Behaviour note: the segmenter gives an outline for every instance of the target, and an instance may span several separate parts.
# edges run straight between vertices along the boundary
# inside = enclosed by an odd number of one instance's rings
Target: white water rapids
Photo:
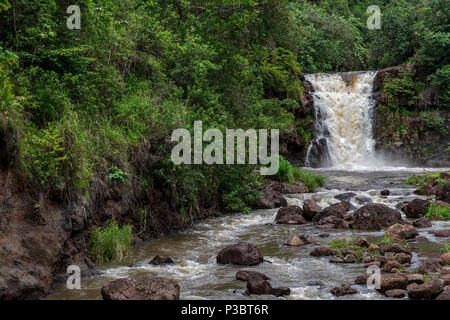
[[[306,75],[306,79],[312,84],[314,90],[313,95],[316,118],[316,136],[315,141],[325,140],[328,157],[328,164],[332,167],[346,169],[361,167],[373,167],[375,161],[374,156],[374,150],[375,142],[372,136],[372,115],[374,104],[372,97],[373,85],[376,72],[356,72],[325,74],[314,74]],[[310,162],[312,143],[309,147],[306,162]]]

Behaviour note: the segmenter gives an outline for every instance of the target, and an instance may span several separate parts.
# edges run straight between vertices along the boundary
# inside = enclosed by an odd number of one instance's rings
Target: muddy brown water
[[[330,289],[341,284],[352,284],[356,276],[363,274],[365,270],[362,264],[336,264],[328,262],[329,258],[316,258],[309,255],[314,246],[291,247],[283,245],[291,235],[309,234],[321,244],[325,244],[337,238],[345,237],[362,236],[372,240],[382,240],[384,232],[373,232],[349,230],[318,230],[311,223],[304,225],[277,225],[273,223],[277,209],[254,211],[248,214],[234,214],[205,220],[184,231],[168,235],[162,238],[149,241],[134,247],[130,256],[124,261],[99,267],[97,274],[81,279],[81,290],[68,290],[65,283],[57,283],[53,292],[46,299],[101,299],[100,288],[109,281],[120,278],[138,278],[145,275],[156,275],[171,278],[179,281],[181,289],[181,299],[336,299],[329,293]],[[415,189],[403,183],[405,179],[413,174],[423,174],[442,170],[418,169],[393,169],[382,171],[337,171],[320,169],[318,173],[326,177],[326,185],[314,193],[291,195],[287,197],[289,203],[302,205],[304,199],[314,198],[322,208],[339,201],[333,197],[340,193],[351,191],[371,198],[374,202],[383,203],[393,208],[398,202],[419,197],[412,193]],[[257,245],[266,259],[272,262],[250,267],[216,264],[216,257],[220,249],[240,241],[249,241]],[[238,270],[253,270],[262,272],[271,278],[271,286],[286,286],[291,288],[291,295],[281,298],[267,295],[259,296],[247,296],[243,294],[246,284],[235,279],[235,275]],[[438,252],[448,242],[448,238],[437,238],[426,231],[450,227],[450,222],[433,222],[433,228],[418,229],[420,236],[428,237],[430,244],[409,243],[415,249],[411,266],[405,270],[411,270],[418,267],[418,253]],[[387,299],[375,291],[369,290],[364,286],[352,285],[360,292],[355,295],[343,296],[338,299]],[[155,266],[147,264],[157,254],[170,256],[175,260],[175,265]],[[326,286],[321,288],[306,285],[310,280],[320,280]],[[381,189],[390,189],[391,196],[380,196]],[[352,199],[352,204],[359,208],[359,204]],[[319,237],[324,233],[330,234],[325,238]]]

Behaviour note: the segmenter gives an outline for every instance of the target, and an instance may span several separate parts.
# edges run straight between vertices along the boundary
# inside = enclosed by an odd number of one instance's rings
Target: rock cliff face
[[[450,167],[450,113],[436,110],[436,92],[430,87],[419,93],[411,105],[411,96],[399,96],[389,99],[385,89],[386,80],[400,78],[403,72],[415,72],[411,66],[397,66],[378,71],[374,87],[374,97],[377,102],[374,114],[374,138],[376,142],[376,152],[389,159],[412,165],[423,165],[431,167]]]

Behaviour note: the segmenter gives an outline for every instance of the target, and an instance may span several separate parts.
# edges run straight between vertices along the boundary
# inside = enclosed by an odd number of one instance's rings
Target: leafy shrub
[[[325,184],[325,180],[323,176],[317,175],[312,172],[295,167],[293,169],[293,175],[295,179],[296,180],[300,180],[307,187],[310,192],[314,191],[316,187],[322,186]]]
[[[108,178],[110,181],[114,181],[123,182],[128,176],[129,175],[117,167],[116,166],[112,166],[114,167],[109,168],[108,172],[109,172]]]
[[[441,206],[435,203],[431,203],[427,210],[424,216],[431,220],[450,220],[450,208],[448,207]]]
[[[132,226],[126,225],[121,228],[120,229],[116,221],[112,221],[102,228],[96,228],[91,235],[91,248],[90,252],[97,262],[104,263],[122,260],[128,253],[131,247]]]

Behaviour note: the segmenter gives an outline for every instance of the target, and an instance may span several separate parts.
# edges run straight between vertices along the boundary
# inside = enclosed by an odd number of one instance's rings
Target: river
[[[325,244],[337,238],[344,237],[361,236],[371,240],[382,240],[385,231],[327,230],[316,229],[311,223],[303,225],[275,225],[274,221],[277,209],[252,211],[248,214],[235,214],[204,220],[187,230],[149,241],[134,247],[130,256],[120,263],[114,263],[100,267],[97,274],[81,279],[81,290],[68,290],[64,282],[56,284],[54,292],[46,299],[101,299],[100,289],[103,285],[112,280],[125,277],[134,278],[149,274],[171,278],[180,282],[182,299],[336,299],[329,293],[330,289],[341,284],[353,284],[355,277],[366,272],[362,264],[336,264],[328,262],[329,258],[316,258],[308,255],[316,245],[312,244],[300,247],[290,247],[283,244],[293,235],[308,234],[321,244]],[[381,170],[352,171],[325,169],[315,169],[317,173],[326,177],[326,185],[312,193],[292,195],[287,196],[289,204],[302,205],[303,200],[312,197],[323,208],[338,201],[333,196],[343,192],[352,191],[359,195],[369,196],[374,202],[383,203],[393,208],[398,202],[425,197],[413,195],[414,188],[404,183],[405,179],[412,175],[444,170],[413,168],[386,168]],[[247,241],[256,244],[266,260],[273,262],[250,267],[216,264],[216,257],[221,249],[241,241]],[[235,279],[235,275],[238,270],[253,270],[262,272],[271,278],[272,287],[286,286],[291,288],[291,295],[281,298],[270,296],[244,296],[246,283]],[[428,237],[429,243],[410,243],[414,253],[411,266],[405,270],[417,268],[418,259],[417,252],[438,252],[449,238],[437,238],[426,231],[450,227],[450,222],[434,221],[431,228],[418,229],[420,236]],[[375,291],[368,290],[365,286],[354,285],[360,294],[344,296],[338,299],[388,299]],[[175,265],[154,266],[147,263],[157,254],[169,256],[175,260]],[[326,285],[321,288],[306,285],[310,280],[320,280]],[[379,195],[381,189],[390,189],[390,196]],[[362,206],[352,199],[352,204],[357,208]],[[319,236],[325,233],[330,234],[325,239]]]

